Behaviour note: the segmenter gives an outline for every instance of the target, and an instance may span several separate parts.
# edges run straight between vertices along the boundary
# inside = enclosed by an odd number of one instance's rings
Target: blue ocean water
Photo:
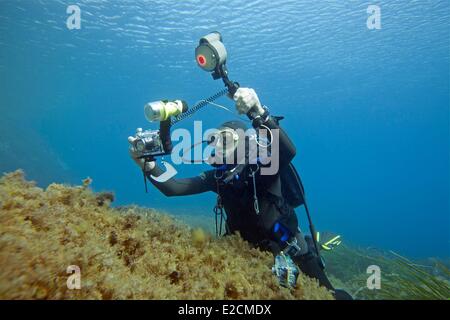
[[[185,99],[191,105],[221,89],[222,85],[196,66],[193,52],[200,37],[215,29],[221,32],[229,54],[228,65],[231,78],[255,90],[273,114],[286,116],[282,124],[296,145],[297,153],[294,163],[302,175],[316,227],[341,233],[347,240],[362,245],[394,250],[412,257],[450,256],[450,178],[449,139],[450,5],[448,1],[311,1],[136,1],[0,0],[0,168],[2,172],[23,168],[29,177],[44,186],[52,182],[80,183],[81,179],[91,176],[95,190],[113,190],[117,195],[116,205],[135,204],[162,209],[173,213],[211,214],[216,195],[208,194],[178,198],[167,198],[153,188],[145,195],[141,173],[128,156],[128,136],[134,134],[136,127],[157,128],[143,117],[143,105],[149,101],[163,99]],[[204,128],[210,128],[234,117],[229,113],[214,107],[208,107],[176,126],[192,130],[194,120],[202,120]],[[81,10],[81,29],[69,30],[66,25],[68,5],[77,4]],[[375,3],[381,10],[381,30],[367,29],[367,7]],[[207,166],[177,166],[180,176],[196,175]],[[218,102],[233,109],[233,101],[223,98]],[[303,213],[299,210],[302,228],[307,227]]]

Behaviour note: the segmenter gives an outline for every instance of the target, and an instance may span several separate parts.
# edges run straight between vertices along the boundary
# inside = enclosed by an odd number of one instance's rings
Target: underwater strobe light
[[[201,38],[199,44],[196,49],[195,54],[197,63],[200,67],[206,71],[210,72],[214,72],[220,73],[219,68],[225,64],[227,57],[227,52],[222,42],[222,35],[218,32],[212,32]]]
[[[231,81],[228,77],[228,72],[226,66],[227,52],[223,43],[221,34],[218,32],[212,32],[201,38],[197,47],[196,46],[195,55],[197,64],[204,70],[211,73],[214,80],[222,79],[230,95],[233,96],[239,87],[239,83]]]

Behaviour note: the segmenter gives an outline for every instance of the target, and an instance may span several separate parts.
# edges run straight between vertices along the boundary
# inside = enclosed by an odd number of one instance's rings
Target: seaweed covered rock
[[[154,210],[134,207],[118,210],[108,206],[114,198],[110,193],[93,193],[89,187],[90,180],[85,180],[82,186],[74,187],[56,184],[51,184],[44,190],[25,180],[21,170],[4,175],[0,180],[0,299],[332,299],[331,294],[325,289],[318,286],[317,282],[303,275],[299,277],[298,289],[291,291],[281,287],[271,273],[272,256],[251,247],[237,235],[216,239],[199,230],[193,230],[188,226]],[[80,270],[80,289],[68,289],[68,281],[74,266]]]

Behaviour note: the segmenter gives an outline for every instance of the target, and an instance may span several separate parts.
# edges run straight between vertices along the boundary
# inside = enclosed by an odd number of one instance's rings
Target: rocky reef
[[[111,193],[93,193],[89,187],[90,179],[86,179],[81,186],[50,184],[46,189],[38,188],[33,182],[25,181],[23,171],[16,171],[3,176],[0,181],[0,299],[332,299],[330,292],[319,286],[315,280],[300,274],[296,290],[290,290],[280,287],[271,270],[273,259],[270,254],[253,248],[237,235],[216,239],[201,229],[194,229],[183,223],[153,210],[134,207],[118,209],[109,207],[113,197]],[[80,288],[76,289],[68,285],[74,269],[70,265],[79,268]]]

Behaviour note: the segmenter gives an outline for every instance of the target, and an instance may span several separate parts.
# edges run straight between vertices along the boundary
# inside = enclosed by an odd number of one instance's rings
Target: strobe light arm
[[[234,82],[230,80],[228,76],[228,72],[227,68],[225,64],[223,64],[219,66],[219,70],[214,72],[212,75],[214,79],[219,79],[220,77],[227,88],[230,96],[233,97],[237,90],[240,86],[238,82]]]

